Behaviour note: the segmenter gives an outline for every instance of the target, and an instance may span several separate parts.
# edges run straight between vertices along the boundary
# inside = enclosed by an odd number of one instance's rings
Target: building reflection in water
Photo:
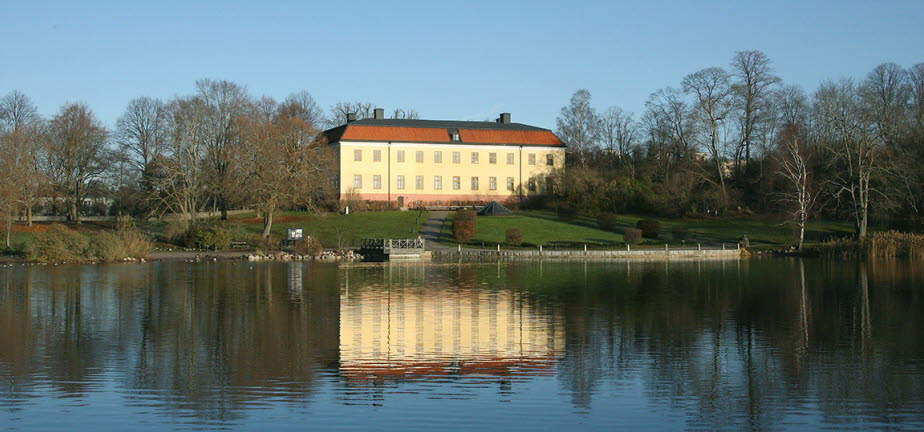
[[[383,283],[350,285],[349,268],[345,269],[344,288],[340,303],[340,371],[348,380],[379,382],[430,379],[448,376],[523,377],[534,375],[552,375],[558,358],[564,353],[564,334],[560,314],[554,311],[540,311],[523,293],[512,290],[489,290],[471,286],[471,274],[450,283],[439,277],[427,279],[427,266],[391,264],[375,270],[383,271]],[[476,272],[473,268],[461,269],[466,272]]]

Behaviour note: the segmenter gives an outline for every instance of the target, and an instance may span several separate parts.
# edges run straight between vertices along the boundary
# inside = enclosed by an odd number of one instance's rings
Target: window
[[[422,151],[416,151],[415,156],[417,164],[418,163],[423,163],[424,161],[424,152]]]
[[[354,188],[362,188],[362,175],[354,175]]]
[[[554,155],[550,153],[548,154],[547,155],[547,165],[552,166],[554,166]]]
[[[448,129],[449,134],[452,142],[459,142],[461,141],[460,134],[458,130],[459,129]]]
[[[354,152],[354,161],[362,161],[362,150],[360,149],[355,149]]]
[[[453,189],[455,190],[459,190],[461,186],[461,181],[459,176],[455,176],[451,179],[453,179]]]
[[[457,164],[460,163],[461,157],[461,156],[460,152],[453,152],[452,156],[453,162],[453,163]]]
[[[509,165],[513,165],[515,160],[515,154],[511,152],[512,153],[507,153],[506,163]]]
[[[424,176],[420,175],[418,175],[417,177],[416,175],[416,180],[415,185],[416,189],[420,190],[424,188]]]
[[[373,150],[373,161],[376,162],[381,162],[381,150]]]
[[[507,190],[513,191],[515,186],[514,181],[514,177],[507,177],[507,181],[506,184]]]
[[[373,189],[381,189],[381,176],[379,175],[373,175]]]
[[[479,188],[479,177],[471,177],[471,189],[474,190],[478,190]]]
[[[479,162],[479,153],[477,152],[472,152],[471,155],[471,163],[474,164],[478,164]]]
[[[534,153],[530,153],[528,156],[528,164],[531,165],[536,165],[536,156]]]
[[[434,163],[442,163],[442,152],[440,151],[435,151],[434,154]]]
[[[396,176],[396,188],[399,189],[405,189],[405,176],[401,175],[397,175],[399,176]]]
[[[497,162],[497,154],[496,152],[493,152],[489,153],[489,163],[492,164],[496,164]]]
[[[437,190],[441,190],[442,188],[442,177],[440,176],[434,176],[434,189]]]
[[[403,150],[398,150],[396,154],[396,161],[400,163],[405,161],[405,151]]]
[[[529,178],[528,183],[528,190],[531,192],[535,192],[537,189],[537,185],[536,178]]]
[[[495,177],[489,177],[489,189],[492,190],[497,190],[497,178]]]

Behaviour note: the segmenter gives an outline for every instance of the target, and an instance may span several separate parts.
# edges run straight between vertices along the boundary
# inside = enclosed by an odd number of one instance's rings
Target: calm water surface
[[[0,269],[0,430],[127,430],[200,429],[551,430],[923,430],[924,421],[924,265],[900,261],[867,263],[813,260],[759,259],[754,260],[656,263],[530,262],[521,263],[321,265],[313,263],[168,263],[83,266],[14,266]]]

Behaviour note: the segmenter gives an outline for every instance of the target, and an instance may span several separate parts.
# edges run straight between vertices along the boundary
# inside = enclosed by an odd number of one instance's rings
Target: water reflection
[[[146,265],[19,267],[0,269],[0,407],[11,427],[47,426],[42,415],[105,409],[129,422],[142,418],[206,428],[275,423],[279,426],[315,417],[329,424],[369,426],[371,418],[399,406],[405,422],[377,423],[387,429],[404,429],[409,415],[419,419],[479,409],[486,425],[531,427],[572,424],[576,415],[584,425],[602,427],[633,418],[639,428],[746,429],[921,429],[924,425],[924,341],[922,337],[922,268],[903,261],[866,263],[777,259],[771,260],[650,263],[552,263],[316,265],[309,263],[162,263]],[[527,404],[513,415],[496,404]],[[264,419],[262,409],[286,414]],[[71,420],[90,427],[93,420]]]

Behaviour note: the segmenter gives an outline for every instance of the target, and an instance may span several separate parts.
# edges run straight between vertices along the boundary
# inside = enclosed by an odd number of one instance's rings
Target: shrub
[[[600,229],[612,231],[617,228],[618,224],[617,215],[613,213],[601,213],[597,215],[597,222]]]
[[[473,237],[476,232],[477,226],[477,213],[472,210],[460,210],[456,212],[452,222],[452,230],[454,239],[458,242],[467,242]]]
[[[306,255],[314,257],[321,255],[323,251],[323,247],[319,240],[312,236],[306,236],[294,243],[293,250],[300,255]]]
[[[578,210],[577,206],[571,203],[563,203],[558,205],[556,209],[557,215],[560,220],[567,221],[571,221],[576,219],[578,215]]]
[[[189,231],[186,237],[186,246],[201,249],[208,249],[215,250],[226,249],[230,247],[231,239],[231,233],[226,229],[219,227],[192,227]]]
[[[163,241],[176,244],[183,242],[190,228],[188,221],[184,220],[171,220],[166,223],[163,232]]]
[[[624,239],[627,244],[637,244],[641,242],[642,238],[642,230],[637,228],[624,228],[623,233]]]
[[[473,210],[458,210],[455,215],[454,220],[459,220],[470,221],[474,223],[477,219],[477,213]]]
[[[454,239],[458,242],[467,242],[475,235],[475,224],[469,220],[461,220],[455,219],[452,223],[452,230]]]
[[[101,232],[91,238],[90,243],[90,254],[99,259],[105,261],[114,261],[121,260],[127,257],[123,241],[119,235],[111,232]]]
[[[642,230],[642,236],[646,238],[658,238],[661,229],[661,225],[659,221],[653,220],[639,220],[636,225],[636,228]]]
[[[138,258],[146,258],[153,246],[153,244],[150,238],[137,229],[132,228],[123,230],[118,234],[123,242],[125,257]]]
[[[506,243],[511,246],[518,246],[522,245],[523,241],[523,237],[522,230],[518,228],[510,228],[506,230]]]
[[[49,227],[48,232],[37,234],[35,241],[27,254],[30,260],[49,262],[78,261],[86,259],[90,248],[90,242],[88,238],[77,232],[73,231],[62,225],[58,224],[54,224]]]
[[[671,228],[672,239],[680,241],[686,241],[688,234],[688,229],[685,227],[678,227]]]

